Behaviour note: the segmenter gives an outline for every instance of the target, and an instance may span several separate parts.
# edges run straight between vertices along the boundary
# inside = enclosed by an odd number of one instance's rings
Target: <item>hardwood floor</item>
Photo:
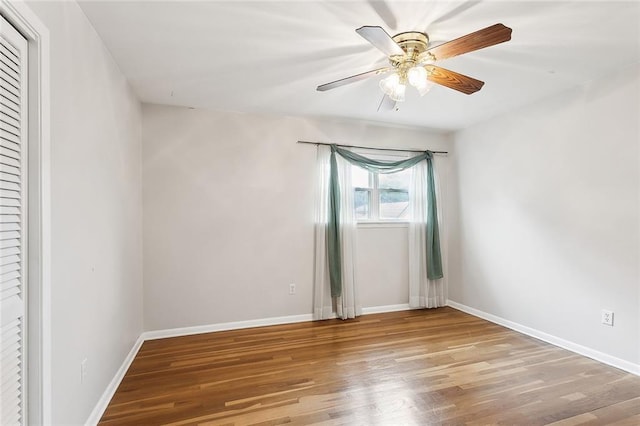
[[[579,424],[640,425],[640,377],[633,375],[450,308],[369,315],[348,321],[334,320],[239,330],[149,341],[144,343],[101,420],[100,425],[232,425],[321,424],[325,425],[462,424],[575,425]]]

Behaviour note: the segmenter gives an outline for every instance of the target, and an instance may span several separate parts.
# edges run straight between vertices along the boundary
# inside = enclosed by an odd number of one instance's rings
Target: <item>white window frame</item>
[[[27,219],[28,233],[28,275],[29,279],[27,292],[26,317],[27,377],[24,418],[25,424],[43,425],[52,423],[51,396],[51,249],[50,166],[50,38],[48,29],[25,2],[0,0],[0,14],[16,28],[28,41],[28,68],[27,75],[28,97],[28,135],[27,139],[28,159],[28,170],[26,178],[29,210]]]
[[[409,219],[398,219],[380,218],[379,210],[380,208],[380,202],[379,173],[366,171],[369,173],[370,195],[370,218],[366,219],[360,219],[356,218],[357,226],[364,228],[370,228],[374,227],[379,228],[401,228],[408,227]],[[382,153],[379,151],[371,151],[360,149],[353,151],[365,156],[388,161],[395,159],[403,159],[410,158],[410,153],[399,151],[391,151]],[[353,165],[351,167],[358,167]],[[354,192],[356,188],[354,185]]]

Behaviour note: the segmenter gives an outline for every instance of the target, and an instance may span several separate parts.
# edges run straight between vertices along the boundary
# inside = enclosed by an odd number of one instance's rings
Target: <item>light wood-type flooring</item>
[[[332,320],[220,332],[149,341],[144,343],[102,418],[100,425],[276,425],[283,424],[306,425],[419,425],[494,424],[517,425],[640,425],[640,377],[625,372],[448,307],[431,310],[416,310],[363,316],[350,321]]]

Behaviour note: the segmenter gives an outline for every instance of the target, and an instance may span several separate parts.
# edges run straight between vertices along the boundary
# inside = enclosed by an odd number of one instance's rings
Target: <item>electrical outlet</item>
[[[296,285],[295,283],[291,283],[290,285],[289,283],[289,295],[295,295],[296,293]]]
[[[87,358],[84,358],[81,362],[81,366],[80,373],[81,373],[80,378],[80,382],[83,383],[85,382],[87,373]]]
[[[613,326],[614,317],[614,313],[611,311],[603,309],[601,312],[601,320],[602,324],[610,326]]]

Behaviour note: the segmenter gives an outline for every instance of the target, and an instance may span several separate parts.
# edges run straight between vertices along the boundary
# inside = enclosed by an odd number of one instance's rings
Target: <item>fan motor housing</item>
[[[418,32],[403,32],[393,36],[392,39],[398,44],[406,51],[405,46],[422,46],[425,50],[429,43],[429,38],[426,33]]]
[[[407,62],[414,63],[418,63],[425,62],[431,55],[425,51],[427,51],[429,44],[429,38],[426,33],[414,31],[397,33],[392,38],[402,49],[405,53],[405,55],[394,55],[389,58],[392,65],[396,68]]]

